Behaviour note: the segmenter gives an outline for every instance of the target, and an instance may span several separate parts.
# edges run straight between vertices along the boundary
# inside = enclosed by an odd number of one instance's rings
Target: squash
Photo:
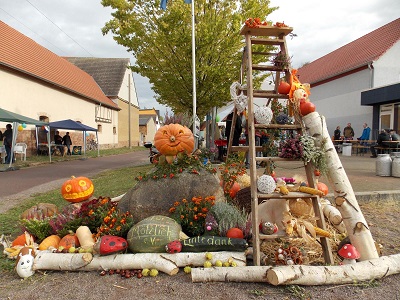
[[[80,244],[81,248],[86,249],[84,250],[91,249],[92,249],[95,243],[95,241],[89,227],[87,226],[79,226],[76,231],[76,235]]]
[[[25,246],[26,242],[26,234],[24,233],[18,236],[13,240],[11,245],[12,247],[17,246]]]
[[[130,251],[134,253],[160,253],[165,252],[165,246],[170,242],[179,239],[181,231],[181,226],[173,219],[165,216],[155,215],[142,220],[133,226],[129,231],[127,235],[128,246]]]
[[[80,246],[79,240],[75,233],[71,232],[70,233],[66,235],[62,238],[61,239],[59,243],[59,247],[63,247],[63,249],[69,249],[70,247],[74,247],[76,248]]]
[[[243,239],[244,237],[243,231],[241,229],[234,227],[235,228],[231,228],[227,231],[226,236],[226,237],[231,238],[236,238]]]
[[[70,202],[75,203],[81,202],[87,200],[93,195],[94,191],[94,186],[92,182],[89,178],[85,177],[76,177],[72,176],[69,180],[65,181],[61,188],[61,193],[64,199]]]
[[[51,235],[47,237],[39,244],[39,250],[46,250],[50,248],[48,247],[52,247],[56,249],[60,246],[59,245],[61,238],[57,235]]]
[[[306,101],[307,102],[300,103],[300,112],[301,116],[304,116],[310,113],[315,112],[316,108],[314,104]]]
[[[51,203],[40,203],[24,211],[21,215],[21,219],[33,219],[42,220],[48,217],[50,217],[59,213],[58,209],[56,205]]]
[[[205,252],[226,251],[241,252],[246,250],[248,246],[248,242],[244,239],[234,238],[215,236],[199,236],[191,238],[181,241],[182,245],[182,252]]]
[[[160,153],[166,156],[174,156],[181,152],[191,153],[194,148],[194,137],[190,129],[186,127],[179,124],[169,124],[161,127],[156,133],[154,137],[154,146],[158,149]]]

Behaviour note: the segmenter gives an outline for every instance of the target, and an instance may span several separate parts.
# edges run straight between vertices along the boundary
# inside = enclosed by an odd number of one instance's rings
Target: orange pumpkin
[[[84,201],[88,199],[93,195],[94,191],[94,187],[92,181],[86,177],[76,177],[72,176],[69,180],[65,181],[61,188],[61,193],[64,199],[70,202],[76,203]]]
[[[68,249],[71,247],[79,247],[80,245],[79,240],[75,233],[72,232],[66,235],[62,238],[61,239],[58,245],[59,247],[63,247],[64,249]]]
[[[232,238],[236,238],[243,239],[244,237],[243,231],[241,229],[237,228],[232,228],[228,230],[226,234],[226,237]]]
[[[166,156],[174,156],[181,152],[191,153],[194,148],[194,137],[190,129],[180,124],[169,124],[161,127],[156,133],[154,139],[154,146],[158,149],[160,153]]]
[[[240,185],[236,182],[235,181],[229,191],[229,194],[232,199],[234,199],[237,193],[240,189]]]
[[[325,196],[328,194],[329,190],[327,185],[321,182],[318,182],[317,185],[317,189],[323,192]]]
[[[289,94],[291,87],[289,83],[283,80],[281,80],[279,85],[278,88],[278,93],[281,94]]]

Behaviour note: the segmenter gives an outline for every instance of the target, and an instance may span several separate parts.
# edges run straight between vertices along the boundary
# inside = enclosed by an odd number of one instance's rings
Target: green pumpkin
[[[181,226],[174,219],[164,216],[156,215],[147,218],[134,225],[129,231],[127,235],[128,246],[130,251],[134,253],[165,253],[165,247],[170,241],[179,240],[181,230]]]

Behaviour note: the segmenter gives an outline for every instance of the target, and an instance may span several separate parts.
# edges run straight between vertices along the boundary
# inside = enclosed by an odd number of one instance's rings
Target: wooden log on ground
[[[335,203],[341,214],[352,245],[356,247],[361,256],[360,261],[374,259],[379,257],[376,247],[367,223],[360,209],[350,182],[333,144],[327,129],[325,118],[314,112],[303,117],[302,119],[309,134],[316,139],[316,145],[319,146],[325,141],[325,152],[328,169],[328,178],[330,182],[334,187]]]
[[[319,266],[297,265],[272,267],[264,266],[260,266],[209,268],[193,268],[191,273],[192,277],[192,282],[263,282],[275,285],[332,285],[359,282],[372,280],[395,274],[400,273],[400,254],[388,256],[384,256],[377,259],[363,261],[358,263],[339,266]]]
[[[178,273],[180,267],[184,267],[188,265],[195,266],[203,266],[206,259],[204,252],[197,253],[187,252],[183,252],[174,254],[162,253],[148,253],[126,254],[118,254],[103,256],[93,256],[89,253],[80,254],[60,253],[52,253],[44,251],[40,251],[35,258],[33,270],[50,270],[73,271],[97,271],[115,269],[142,269],[146,268],[150,269],[154,268],[169,275],[174,275]],[[232,258],[238,266],[246,266],[246,256],[244,252],[212,252],[213,257],[211,261],[214,264],[216,260],[226,261]],[[90,258],[84,259],[85,255]]]
[[[389,256],[384,256],[377,259],[367,260],[353,264],[349,264],[340,266],[309,266],[303,265],[281,266],[272,268],[267,271],[267,281],[274,285],[329,285],[342,284],[366,281],[400,273],[400,254],[396,254]]]

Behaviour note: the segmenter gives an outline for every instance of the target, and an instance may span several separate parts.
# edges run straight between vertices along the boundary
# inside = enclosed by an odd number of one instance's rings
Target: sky
[[[0,19],[4,22],[58,55],[63,56],[124,58],[130,58],[133,65],[135,59],[126,49],[115,42],[111,34],[103,36],[100,29],[111,19],[111,9],[103,7],[100,0],[0,0]],[[294,28],[293,33],[298,35],[292,39],[288,37],[287,42],[289,54],[292,58],[292,66],[297,69],[303,64],[317,59],[378,28],[400,17],[400,0],[338,0],[332,1],[310,0],[297,1],[291,0],[270,0],[270,7],[280,6],[278,10],[269,15],[268,20],[274,22],[284,22],[289,26]],[[160,115],[164,116],[167,108],[156,102],[148,79],[134,73],[134,79],[140,108],[154,108],[160,110]]]

